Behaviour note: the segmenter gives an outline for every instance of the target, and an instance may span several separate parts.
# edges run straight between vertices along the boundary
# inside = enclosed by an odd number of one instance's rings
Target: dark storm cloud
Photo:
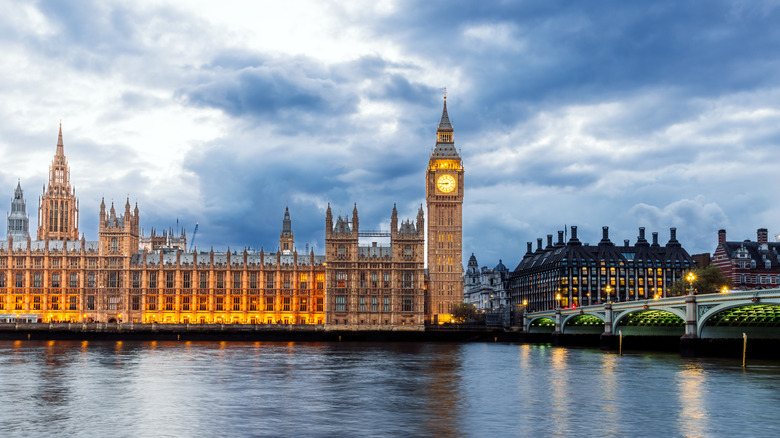
[[[389,71],[391,69],[408,69],[415,70],[413,66],[395,64],[374,56],[327,66],[306,57],[276,57],[272,59],[261,55],[244,52],[232,52],[219,56],[199,69],[193,84],[180,88],[176,95],[188,104],[219,109],[234,117],[245,117],[280,124],[277,128],[284,134],[293,135],[302,130],[312,129],[323,133],[343,131],[346,121],[337,122],[336,127],[326,120],[347,117],[357,112],[361,92],[354,87],[356,82],[369,80],[374,84],[364,96],[374,101],[387,101],[431,107],[436,105],[438,90]]]
[[[393,74],[385,77],[380,86],[373,90],[369,91],[368,96],[373,99],[388,100],[397,100],[413,104],[418,104],[426,106],[432,106],[439,102],[436,97],[438,93],[437,89],[420,84],[414,84],[400,74]]]
[[[290,206],[298,249],[303,249],[305,243],[315,244],[322,250],[324,234],[324,207],[332,202],[334,216],[351,214],[353,204],[357,202],[364,227],[377,228],[381,222],[388,222],[393,203],[405,204],[423,195],[424,189],[420,190],[425,157],[424,153],[417,157],[400,154],[392,147],[366,148],[347,135],[341,145],[318,145],[310,143],[289,143],[255,151],[245,151],[239,156],[229,153],[223,148],[204,148],[203,152],[190,154],[185,167],[198,176],[200,192],[207,210],[201,213],[209,218],[209,230],[201,226],[200,241],[235,247],[242,245],[264,246],[273,250],[278,242],[278,233],[285,206]],[[341,150],[349,150],[350,154],[343,154]],[[407,208],[416,214],[416,208]],[[415,215],[407,213],[413,220]]]
[[[466,120],[499,120],[504,123],[512,123],[525,114],[514,110],[513,103],[517,100],[529,106],[598,101],[652,87],[684,89],[686,94],[704,96],[754,88],[775,83],[778,61],[765,55],[775,49],[780,33],[776,24],[780,18],[780,10],[749,4],[741,11],[731,2],[650,2],[641,4],[620,2],[583,3],[579,2],[514,2],[496,3],[463,1],[450,3],[443,9],[439,3],[416,3],[398,8],[406,12],[371,25],[377,35],[392,33],[410,51],[437,63],[457,65],[473,85],[470,108],[474,111]],[[487,32],[483,41],[468,37],[468,29],[482,26],[488,29],[502,24],[508,28],[507,42],[500,44],[495,35]]]
[[[333,105],[333,101],[326,96],[331,86],[321,83],[315,84],[318,78],[304,77],[299,81],[294,81],[282,70],[276,71],[259,67],[243,69],[211,82],[184,89],[180,92],[191,104],[209,106],[221,109],[233,116],[251,115],[258,117],[292,111],[300,111],[326,113],[339,109],[339,105]],[[350,112],[354,110],[354,105],[347,104],[341,111]]]

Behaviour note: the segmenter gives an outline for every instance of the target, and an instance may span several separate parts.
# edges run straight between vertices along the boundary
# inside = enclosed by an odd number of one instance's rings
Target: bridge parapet
[[[684,336],[688,338],[697,338],[702,336],[703,329],[708,320],[719,313],[730,308],[742,307],[760,304],[780,307],[780,288],[747,291],[732,291],[728,293],[720,293],[701,295],[688,295],[655,299],[611,303],[573,308],[552,309],[547,311],[528,313],[524,315],[524,330],[529,331],[532,325],[541,319],[548,319],[555,322],[555,333],[566,333],[566,324],[581,315],[592,315],[604,321],[604,334],[608,335],[613,334],[615,329],[626,317],[641,312],[653,310],[665,312],[674,315],[685,322]],[[780,338],[780,326],[776,337]]]

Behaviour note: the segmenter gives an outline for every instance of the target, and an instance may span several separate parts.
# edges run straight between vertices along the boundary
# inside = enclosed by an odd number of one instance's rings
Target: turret
[[[417,223],[417,230],[418,234],[422,236],[424,232],[424,212],[421,204],[419,210],[418,208]]]
[[[283,220],[283,225],[282,230],[280,234],[280,250],[286,253],[290,253],[294,248],[294,244],[293,233],[291,227],[291,221],[290,217],[289,208],[286,207]]]
[[[398,224],[397,209],[395,204],[394,204],[391,216],[391,223],[390,225],[391,229],[391,233],[394,234],[398,232]]]
[[[328,206],[326,212],[326,236],[332,233],[333,231],[333,220],[331,208],[330,203],[328,203]]]
[[[358,225],[358,212],[357,207],[355,202],[352,215],[353,231],[357,236],[359,230]]]

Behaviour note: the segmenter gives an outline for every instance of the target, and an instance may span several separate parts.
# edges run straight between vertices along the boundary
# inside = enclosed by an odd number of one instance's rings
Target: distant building
[[[187,251],[187,242],[186,233],[183,228],[179,236],[175,236],[173,229],[163,230],[162,233],[158,233],[156,229],[152,228],[150,236],[145,236],[142,234],[139,239],[139,250],[150,252],[163,249]]]
[[[25,241],[29,238],[29,217],[26,211],[26,203],[23,196],[23,192],[19,181],[14,193],[14,197],[11,206],[11,211],[7,217],[7,234],[8,238],[18,242]]]
[[[528,243],[527,253],[511,275],[510,301],[513,306],[525,305],[528,311],[548,310],[558,307],[568,307],[597,304],[612,301],[626,301],[652,299],[656,297],[666,297],[668,288],[682,277],[684,271],[695,266],[694,260],[676,239],[676,228],[670,228],[670,240],[662,247],[658,242],[658,233],[653,232],[652,243],[646,240],[644,227],[640,227],[637,242],[632,246],[627,239],[620,247],[609,241],[608,227],[603,227],[603,238],[596,246],[581,243],[577,236],[577,227],[571,226],[571,237],[567,243],[563,241],[564,231],[558,231],[558,241],[553,243],[552,235],[547,235],[547,245],[543,247],[541,238],[537,239],[537,247],[534,251],[532,243]]]
[[[510,271],[504,266],[501,260],[492,270],[487,267],[479,268],[475,255],[472,253],[468,263],[466,273],[464,277],[464,302],[475,306],[478,311],[486,311],[497,310],[502,307],[509,307],[510,303],[509,298],[509,283],[508,283]]]
[[[776,287],[780,282],[780,242],[768,242],[768,231],[765,227],[757,230],[757,241],[726,241],[726,229],[718,230],[718,245],[713,255],[712,264],[718,267],[728,277],[732,280],[735,289],[745,290]]]

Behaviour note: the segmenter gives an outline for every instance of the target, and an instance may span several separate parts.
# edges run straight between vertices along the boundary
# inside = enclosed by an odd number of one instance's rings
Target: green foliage
[[[457,323],[464,323],[468,321],[477,321],[477,312],[475,306],[472,304],[462,303],[453,306],[452,315],[453,321]]]
[[[730,289],[734,286],[731,280],[725,276],[721,270],[714,265],[703,268],[696,268],[692,270],[696,278],[693,283],[694,294],[707,294],[720,292],[724,286]],[[685,295],[689,293],[690,284],[686,278],[691,270],[684,272],[682,278],[674,283],[668,291],[668,296]]]

